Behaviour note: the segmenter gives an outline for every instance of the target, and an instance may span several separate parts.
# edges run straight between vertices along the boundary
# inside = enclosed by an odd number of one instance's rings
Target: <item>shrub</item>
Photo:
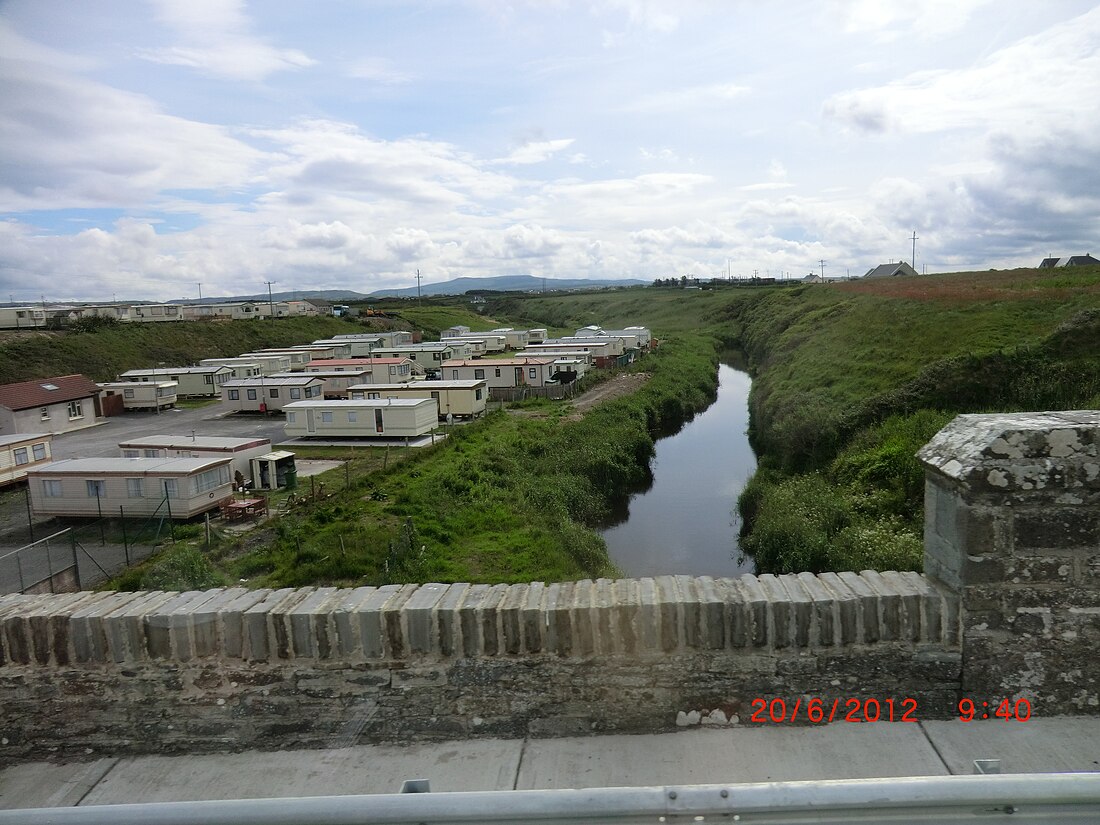
[[[196,547],[186,544],[174,546],[162,554],[148,567],[141,580],[141,589],[152,590],[199,590],[226,585],[225,579]]]

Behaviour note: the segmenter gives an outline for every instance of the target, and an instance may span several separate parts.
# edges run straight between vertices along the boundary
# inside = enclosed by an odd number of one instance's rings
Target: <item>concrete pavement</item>
[[[684,730],[676,733],[632,736],[612,735],[560,739],[480,740],[352,747],[327,750],[252,752],[233,754],[93,758],[85,763],[16,765],[0,772],[0,809],[237,798],[271,798],[396,792],[404,779],[430,779],[432,791],[581,788],[973,774],[973,759],[1000,758],[1003,773],[1100,772],[1100,718],[1058,718],[1012,721],[834,724],[812,727],[774,726]]]

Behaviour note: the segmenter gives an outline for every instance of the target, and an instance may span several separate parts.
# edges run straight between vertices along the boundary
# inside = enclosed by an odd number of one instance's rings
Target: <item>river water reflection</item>
[[[738,565],[737,531],[734,516],[738,494],[756,469],[756,459],[748,443],[748,397],[751,381],[747,373],[724,363],[719,366],[719,387],[716,401],[676,433],[658,440],[652,465],[653,483],[649,489],[631,495],[625,511],[615,515],[622,519],[602,532],[611,558],[629,577],[674,574],[732,576],[754,571],[751,558]]]

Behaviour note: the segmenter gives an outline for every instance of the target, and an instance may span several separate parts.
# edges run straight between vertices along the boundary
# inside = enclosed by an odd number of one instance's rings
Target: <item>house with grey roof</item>
[[[919,273],[908,263],[903,261],[895,263],[881,264],[869,270],[863,277],[866,278],[878,278],[902,276],[915,276]]]
[[[1095,266],[1100,265],[1100,260],[1089,254],[1084,255],[1057,257],[1050,257],[1046,258],[1040,263],[1039,268],[1059,268],[1069,266]]]

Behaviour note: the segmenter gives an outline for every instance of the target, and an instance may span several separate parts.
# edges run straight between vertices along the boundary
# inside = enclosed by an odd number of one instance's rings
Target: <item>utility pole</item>
[[[202,301],[202,295],[201,288],[202,284],[198,283],[197,285],[198,289],[198,300],[200,304]]]
[[[270,281],[264,281],[268,288],[269,298],[269,312],[272,322],[274,319],[275,315],[274,317],[272,294],[271,288],[274,282]]]
[[[824,280],[824,268],[827,262],[823,259],[819,259],[819,265],[821,269],[821,276],[823,282]]]
[[[919,240],[914,229],[912,237],[912,266],[915,271],[915,248],[916,240]]]
[[[422,305],[421,286],[421,277],[419,269],[417,269],[416,274],[418,294],[418,305]]]

